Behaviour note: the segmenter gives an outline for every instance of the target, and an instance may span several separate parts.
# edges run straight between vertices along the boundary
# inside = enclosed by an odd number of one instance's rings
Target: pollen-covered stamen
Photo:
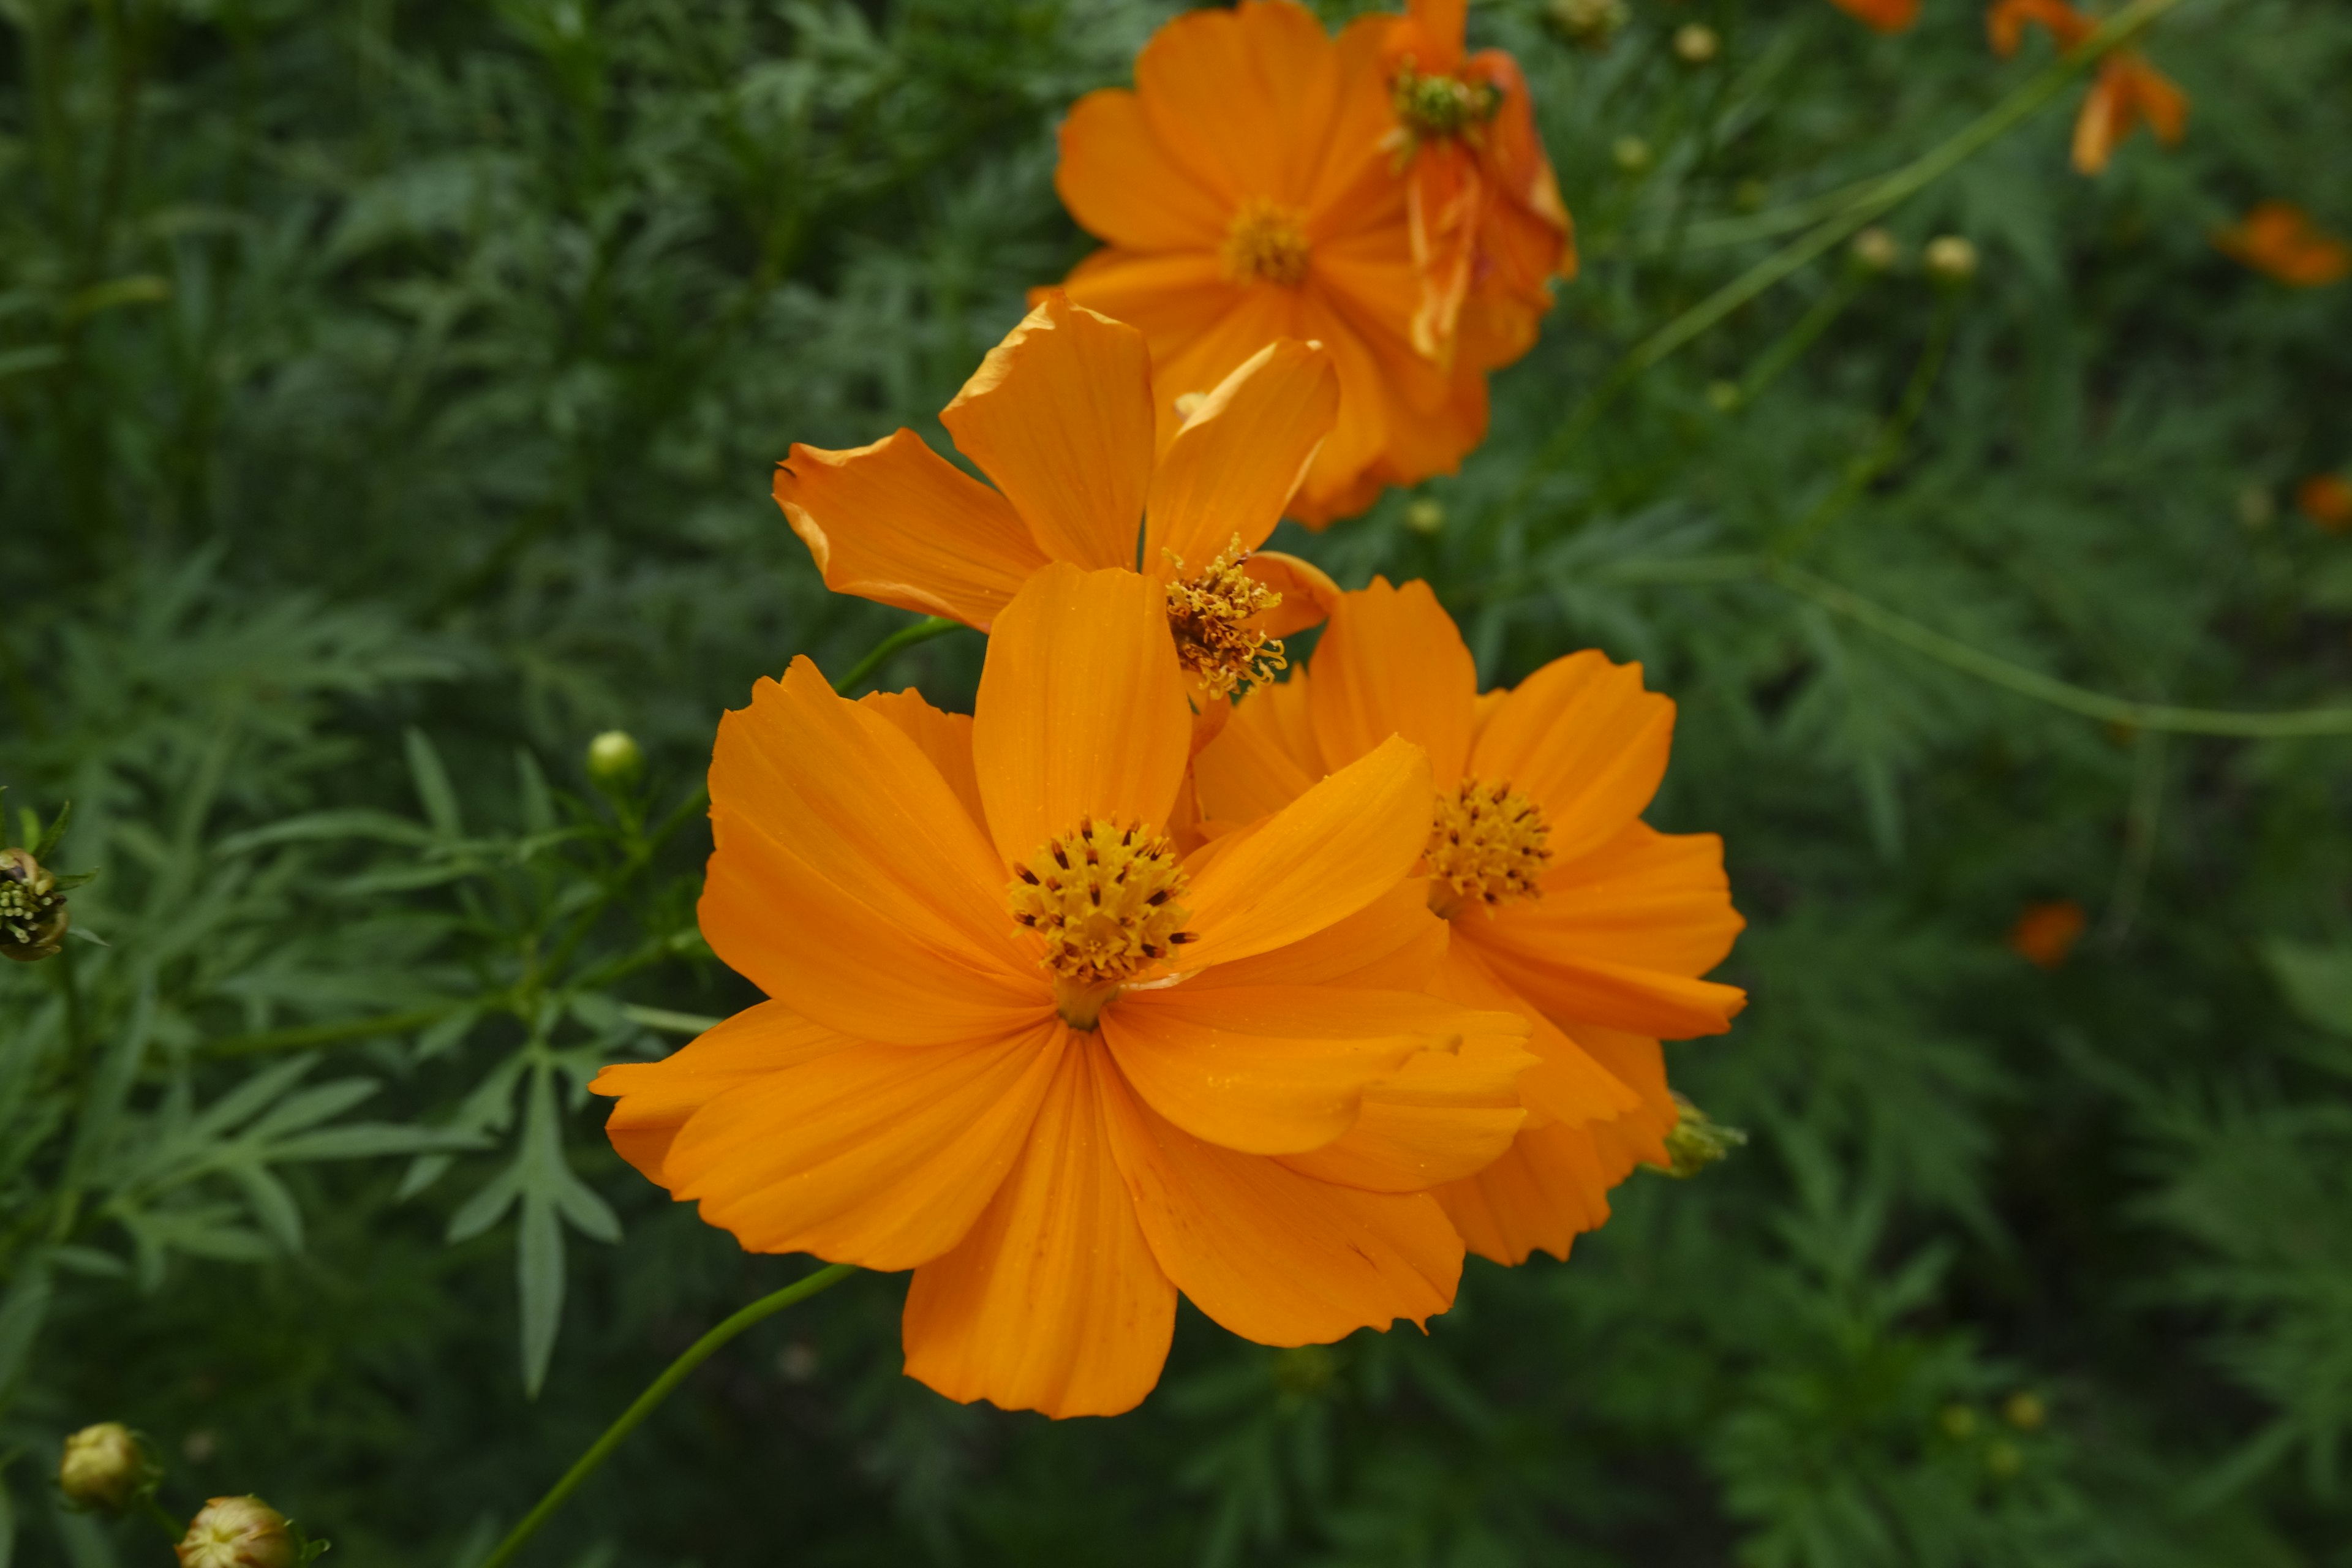
[[[1489,910],[1515,898],[1540,898],[1540,879],[1551,862],[1548,826],[1539,807],[1507,784],[1465,778],[1454,793],[1438,796],[1426,852],[1429,864],[1431,909],[1448,919],[1475,905]]]
[[[1282,595],[1249,576],[1243,569],[1250,555],[1237,534],[1202,573],[1187,577],[1182,561],[1171,552],[1162,552],[1168,569],[1167,604],[1170,624],[1180,662],[1210,698],[1228,697],[1244,684],[1264,682],[1286,667],[1283,642],[1247,624],[1255,616],[1282,604]]]
[[[1076,829],[1050,840],[1019,867],[1007,892],[1012,919],[1044,937],[1046,950],[1039,966],[1052,973],[1064,1016],[1078,1027],[1092,1028],[1102,1005],[1119,985],[1156,967],[1193,937],[1182,929],[1191,912],[1181,903],[1189,883],[1170,841],[1134,825],[1120,828],[1083,816]]]
[[[1447,75],[1421,75],[1409,60],[1399,68],[1391,81],[1391,106],[1414,145],[1456,138],[1475,143],[1501,107],[1501,89],[1491,83],[1473,82]]]
[[[1310,252],[1301,210],[1261,196],[1245,200],[1232,220],[1220,256],[1226,279],[1240,284],[1261,280],[1295,288],[1307,279]]]

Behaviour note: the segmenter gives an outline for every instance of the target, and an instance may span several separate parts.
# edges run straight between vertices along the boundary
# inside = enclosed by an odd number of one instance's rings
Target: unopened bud
[[[1650,144],[1641,137],[1630,134],[1618,137],[1612,144],[1612,153],[1613,162],[1620,171],[1629,174],[1638,174],[1647,169],[1653,162],[1653,153]]]
[[[1589,49],[1604,48],[1630,20],[1630,13],[1624,0],[1551,0],[1545,11],[1546,20],[1566,40],[1578,47]]]
[[[1945,1406],[1938,1417],[1939,1425],[1946,1435],[1956,1441],[1965,1441],[1973,1436],[1977,1430],[1978,1417],[1975,1410],[1965,1405],[1956,1403]]]
[[[1311,1397],[1324,1391],[1337,1377],[1339,1368],[1338,1358],[1328,1347],[1311,1343],[1277,1352],[1273,1369],[1273,1379],[1280,1392],[1299,1398]]]
[[[1888,273],[1900,262],[1902,247],[1894,235],[1885,228],[1874,226],[1864,229],[1854,237],[1851,247],[1851,255],[1855,265],[1864,272],[1875,275]]]
[[[1727,1158],[1732,1150],[1747,1143],[1748,1135],[1741,1129],[1716,1122],[1686,1098],[1676,1091],[1672,1095],[1680,1114],[1664,1141],[1671,1163],[1668,1173],[1679,1179],[1688,1179],[1707,1167]]]
[[[1673,37],[1672,47],[1676,58],[1685,64],[1694,67],[1704,66],[1713,61],[1720,52],[1721,37],[1714,29],[1700,23],[1688,23],[1677,29]]]
[[[34,962],[58,954],[69,923],[65,895],[53,874],[43,868],[31,853],[17,847],[0,850],[0,955],[19,962]]]
[[[586,753],[586,768],[593,782],[606,791],[624,792],[633,787],[643,776],[646,759],[638,742],[628,732],[617,730],[602,732],[592,740]]]
[[[1419,498],[1409,502],[1404,510],[1403,519],[1406,527],[1414,533],[1425,537],[1434,536],[1443,531],[1448,519],[1443,504],[1432,499]]]
[[[66,1437],[58,1472],[59,1489],[69,1505],[85,1510],[118,1511],[127,1507],[160,1478],[160,1471],[138,1436],[121,1423],[109,1422],[91,1425]]]
[[[2009,1424],[2019,1430],[2030,1432],[2040,1429],[2047,1421],[2047,1408],[2044,1400],[2032,1391],[2019,1391],[2010,1395],[2003,1405],[2002,1413]]]
[[[1958,236],[1941,236],[1928,242],[1922,253],[1926,272],[1935,282],[1948,287],[1958,287],[1970,281],[1979,271],[1979,252],[1971,241]]]
[[[2276,518],[2277,505],[2273,493],[2266,487],[2252,486],[2240,491],[2236,503],[2237,517],[2242,526],[2251,531],[2258,531],[2268,528]]]
[[[1728,414],[1737,410],[1744,401],[1744,395],[1738,383],[1727,379],[1718,379],[1709,383],[1705,391],[1706,401],[1717,412]]]
[[[306,1556],[287,1518],[255,1496],[212,1498],[191,1522],[176,1551],[181,1568],[295,1568]]]
[[[2022,1472],[2024,1465],[2023,1455],[2014,1444],[2001,1440],[1989,1444],[1985,1451],[1985,1461],[1988,1470],[1995,1477],[2004,1480],[2013,1479]]]
[[[1770,196],[1769,184],[1761,178],[1750,177],[1739,181],[1734,188],[1733,203],[1738,211],[1753,212],[1762,208]]]

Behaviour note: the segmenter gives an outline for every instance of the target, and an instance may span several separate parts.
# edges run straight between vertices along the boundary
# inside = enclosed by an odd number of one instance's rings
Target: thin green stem
[[[142,1497],[144,1515],[152,1520],[163,1529],[168,1539],[175,1542],[182,1541],[187,1533],[186,1525],[178,1520],[150,1492]]]
[[[228,1058],[299,1050],[386,1035],[404,1033],[436,1023],[454,1010],[448,1006],[408,1010],[365,1018],[272,1030],[226,1037],[206,1045],[204,1054],[216,1058]]]
[[[1804,353],[1859,294],[1866,277],[1854,268],[1830,289],[1797,323],[1759,358],[1739,384],[1741,405],[1750,404]]]
[[[833,1264],[742,1309],[703,1335],[667,1367],[579,1458],[482,1563],[479,1568],[506,1568],[529,1540],[688,1374],[735,1337],[774,1313],[817,1294],[857,1272],[853,1265]]]
[[[1947,357],[1958,318],[1958,294],[1948,291],[1942,298],[1895,413],[1888,419],[1872,450],[1849,464],[1840,480],[1791,531],[1774,552],[1784,559],[1801,553],[1821,532],[1839,519],[1881,474],[1900,458],[1907,445],[1909,434],[1922,415]]]
[[[956,628],[961,623],[934,616],[903,628],[884,638],[834,684],[836,692],[846,697],[868,679],[886,661],[906,648],[930,640]]]
[[[64,1005],[67,1034],[72,1059],[82,1060],[87,1041],[82,1006],[75,967],[75,954],[69,937],[57,954],[57,972]]]

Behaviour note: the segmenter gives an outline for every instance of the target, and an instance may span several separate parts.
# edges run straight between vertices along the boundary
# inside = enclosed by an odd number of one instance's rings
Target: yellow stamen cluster
[[[1294,288],[1304,282],[1308,269],[1309,248],[1304,225],[1304,214],[1295,207],[1259,196],[1246,200],[1233,218],[1221,252],[1223,274],[1230,282],[1244,283],[1261,280]]]
[[[1226,549],[1196,576],[1183,577],[1183,563],[1171,552],[1163,552],[1171,572],[1167,595],[1169,618],[1180,662],[1211,698],[1230,696],[1243,684],[1264,682],[1286,667],[1283,643],[1247,624],[1251,618],[1281,604],[1283,596],[1252,578],[1242,569],[1250,556],[1236,533]]]
[[[1513,898],[1540,898],[1540,880],[1551,862],[1548,826],[1538,806],[1507,784],[1465,778],[1451,795],[1439,795],[1426,850],[1431,878],[1431,908],[1449,919],[1474,902],[1490,910]]]
[[[1169,840],[1133,824],[1123,829],[1083,816],[1076,829],[1050,840],[1019,867],[1007,892],[1013,920],[1044,937],[1046,950],[1039,966],[1054,973],[1064,1016],[1079,1027],[1092,1027],[1102,1005],[1118,986],[1154,966],[1193,936],[1182,929],[1191,913],[1181,902],[1189,884]]]
[[[1501,90],[1490,83],[1474,83],[1448,75],[1420,75],[1409,62],[1400,68],[1391,83],[1392,109],[1415,144],[1457,138],[1475,142],[1501,106]]]

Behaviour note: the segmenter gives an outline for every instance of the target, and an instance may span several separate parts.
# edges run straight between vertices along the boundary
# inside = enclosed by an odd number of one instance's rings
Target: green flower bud
[[[1672,47],[1676,58],[1685,64],[1696,68],[1713,63],[1721,50],[1721,38],[1715,29],[1699,23],[1688,23],[1677,29],[1673,37]]]
[[[1748,1135],[1743,1130],[1717,1122],[1679,1092],[1672,1095],[1679,1111],[1678,1120],[1664,1140],[1671,1163],[1668,1173],[1679,1179],[1687,1179],[1727,1157],[1732,1150],[1748,1142]]]
[[[1854,237],[1851,246],[1851,256],[1855,266],[1864,272],[1874,275],[1883,275],[1892,270],[1901,260],[1901,246],[1894,235],[1885,228],[1874,226],[1864,229]]]
[[[2002,1405],[2003,1416],[2011,1426],[2021,1431],[2030,1432],[2040,1429],[2046,1422],[2048,1414],[2045,1401],[2037,1394],[2028,1389],[2011,1394]]]
[[[1965,1405],[1955,1403],[1946,1406],[1939,1415],[1939,1425],[1947,1436],[1956,1441],[1965,1441],[1974,1435],[1977,1429],[1978,1418],[1975,1410]]]
[[[1727,379],[1718,379],[1709,383],[1705,391],[1705,395],[1709,405],[1719,413],[1731,413],[1742,405],[1744,395],[1738,383]]]
[[[25,848],[12,847],[0,851],[0,955],[19,962],[35,962],[58,953],[69,923],[65,895],[53,877]]]
[[[614,729],[595,736],[586,752],[586,768],[593,782],[608,792],[625,792],[634,787],[645,774],[646,757],[638,742],[628,732]]]
[[[175,1549],[181,1568],[296,1568],[307,1556],[287,1518],[255,1496],[212,1498],[190,1523],[186,1534]]]
[[[1546,20],[1561,37],[1580,47],[1595,50],[1605,47],[1630,20],[1630,13],[1624,0],[1550,0],[1544,14]]]
[[[2015,1445],[2004,1440],[1990,1443],[1985,1451],[1985,1462],[1988,1469],[1996,1478],[2006,1480],[2016,1478],[2024,1468],[2024,1457]]]
[[[58,1484],[67,1502],[75,1508],[112,1512],[123,1510],[160,1479],[161,1471],[136,1434],[121,1423],[106,1422],[87,1426],[67,1437],[63,1446]]]
[[[1972,280],[1979,269],[1979,253],[1971,242],[1959,236],[1943,236],[1930,241],[1922,252],[1925,269],[1931,279],[1945,287],[1958,288]]]
[[[1403,517],[1404,524],[1412,532],[1425,537],[1433,536],[1442,531],[1447,521],[1443,504],[1432,499],[1421,498],[1408,503]]]
[[[1654,154],[1650,144],[1641,137],[1629,134],[1616,138],[1612,148],[1612,161],[1620,171],[1630,174],[1643,173],[1652,164]]]

